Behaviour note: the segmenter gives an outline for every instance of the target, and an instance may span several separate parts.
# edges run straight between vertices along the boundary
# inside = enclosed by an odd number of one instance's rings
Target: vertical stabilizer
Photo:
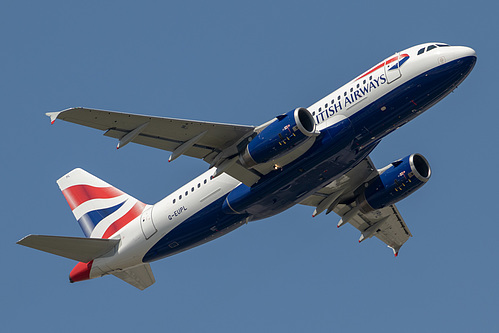
[[[60,178],[57,182],[73,213],[84,233],[86,237],[99,238],[109,238],[122,228],[140,215],[146,206],[145,204],[87,172],[81,169],[77,168]]]

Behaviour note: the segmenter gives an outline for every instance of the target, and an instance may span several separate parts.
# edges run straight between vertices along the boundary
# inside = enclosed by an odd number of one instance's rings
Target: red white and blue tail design
[[[57,182],[71,209],[86,237],[99,238],[109,238],[129,223],[140,216],[147,204],[145,204],[87,172],[81,169],[77,168],[60,178]]]

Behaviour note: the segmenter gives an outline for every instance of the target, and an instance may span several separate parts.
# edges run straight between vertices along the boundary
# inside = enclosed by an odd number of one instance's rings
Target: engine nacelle
[[[304,108],[298,108],[283,115],[277,117],[277,120],[273,122],[264,129],[248,143],[244,151],[240,154],[239,159],[241,164],[249,168],[261,163],[264,163],[282,156],[290,152],[308,141],[313,139],[317,135],[315,122],[312,116],[308,110]]]
[[[363,213],[365,213],[382,208],[395,203],[403,199],[424,185],[429,179],[431,175],[431,169],[426,159],[421,154],[412,154],[381,169],[381,174],[369,182],[361,193],[357,198],[357,205]]]

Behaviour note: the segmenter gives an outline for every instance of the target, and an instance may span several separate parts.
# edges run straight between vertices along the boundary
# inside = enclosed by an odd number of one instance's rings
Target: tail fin
[[[141,214],[146,206],[145,204],[100,179],[81,169],[77,168],[60,178],[57,182],[71,209],[86,237],[99,238],[109,238],[122,228]]]

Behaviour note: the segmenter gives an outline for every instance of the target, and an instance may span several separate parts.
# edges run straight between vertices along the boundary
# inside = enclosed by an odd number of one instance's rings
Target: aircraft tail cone
[[[79,262],[73,269],[70,273],[69,275],[69,279],[70,283],[72,283],[76,282],[90,279],[90,272],[92,267],[93,261],[93,260],[88,263]]]

